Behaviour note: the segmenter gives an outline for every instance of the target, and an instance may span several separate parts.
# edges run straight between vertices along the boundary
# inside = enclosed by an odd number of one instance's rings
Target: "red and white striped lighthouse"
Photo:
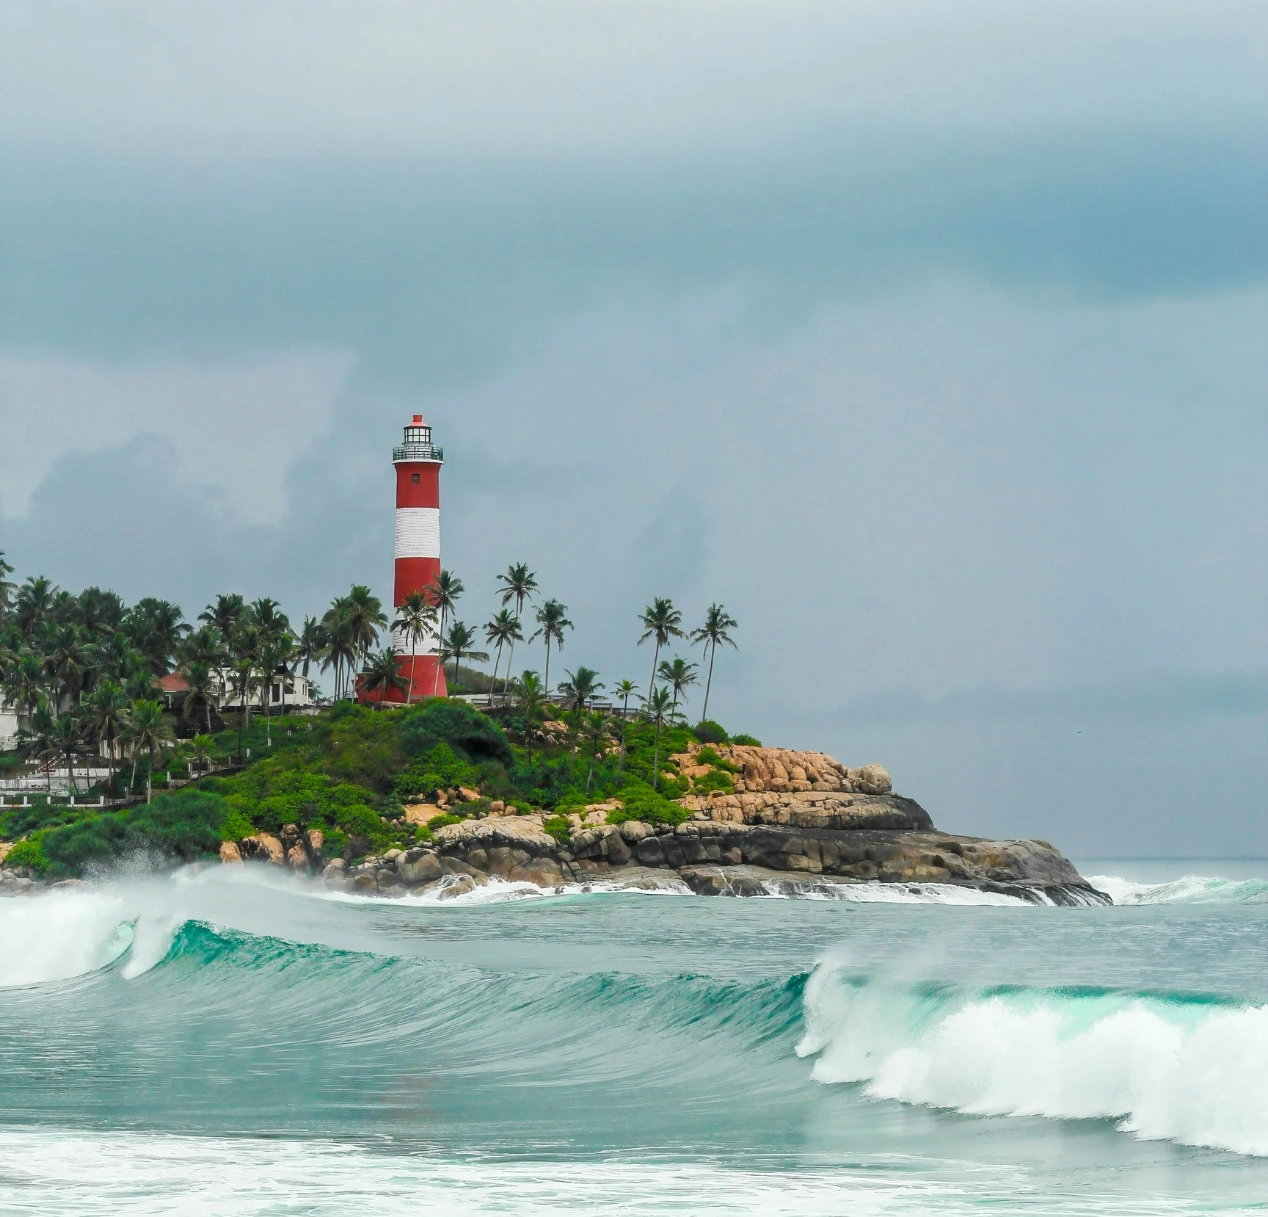
[[[439,475],[444,451],[432,444],[431,429],[418,413],[404,429],[404,442],[392,449],[396,476],[394,606],[399,607],[410,594],[424,589],[440,575],[440,506]],[[415,641],[396,630],[392,638],[396,649],[403,657],[397,670],[407,682],[412,677],[413,699],[435,695],[446,696],[444,673],[438,658],[438,635],[434,626],[431,632]],[[404,701],[409,689],[391,692],[387,700]]]

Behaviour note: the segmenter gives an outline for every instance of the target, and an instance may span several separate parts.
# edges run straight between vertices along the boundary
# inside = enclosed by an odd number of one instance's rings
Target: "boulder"
[[[305,835],[305,844],[309,857],[315,868],[320,869],[324,864],[323,848],[324,844],[324,835],[320,830],[310,829]]]
[[[230,841],[221,842],[219,853],[220,861],[227,864],[238,863],[242,863],[242,855],[238,845]]]
[[[423,825],[436,816],[442,814],[441,809],[435,804],[425,803],[404,806],[404,819],[407,825]]]
[[[442,873],[441,864],[435,852],[416,847],[405,852],[396,862],[396,869],[401,881],[410,886],[432,882],[440,878]]]
[[[655,835],[655,830],[647,823],[635,820],[628,820],[620,825],[620,834],[627,843],[634,845],[647,837]]]
[[[310,862],[307,852],[302,845],[297,842],[286,851],[286,863],[293,870],[297,872],[307,872],[310,868]]]
[[[879,764],[868,764],[857,770],[851,770],[849,775],[856,788],[866,794],[877,795],[889,794],[892,790],[892,784],[890,776],[886,770]]]

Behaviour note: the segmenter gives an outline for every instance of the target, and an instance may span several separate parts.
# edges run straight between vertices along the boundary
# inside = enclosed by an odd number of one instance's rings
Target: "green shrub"
[[[751,735],[745,734],[736,734],[731,739],[731,743],[735,745],[758,747],[762,746],[761,741],[757,738]]]
[[[429,819],[426,824],[426,828],[431,834],[440,828],[453,824],[461,823],[466,817],[449,813],[443,813]]]
[[[618,824],[630,820],[640,820],[648,823],[677,825],[685,820],[689,813],[681,806],[649,786],[640,783],[626,786],[617,794],[624,806],[609,813],[606,820],[611,824]]]
[[[570,838],[570,829],[567,819],[561,815],[554,815],[549,817],[544,821],[543,828],[546,833],[555,839],[556,843],[563,844]]]
[[[718,769],[734,774],[741,772],[739,766],[721,757],[714,748],[706,746],[700,749],[695,758],[697,765],[710,765]]]
[[[704,744],[726,744],[730,742],[727,731],[719,724],[712,720],[703,720],[692,729],[697,740]]]
[[[510,747],[502,730],[493,720],[465,702],[451,699],[430,699],[418,707],[404,711],[399,733],[401,747],[407,755],[416,757],[431,752],[439,743],[446,743],[460,756],[470,761],[497,760],[509,765],[512,759]]]
[[[734,780],[730,773],[715,769],[694,779],[692,788],[693,792],[702,794],[714,791],[734,792]]]
[[[478,781],[477,768],[458,756],[450,744],[442,741],[423,756],[412,762],[397,779],[394,789],[396,797],[400,799],[410,799],[420,796],[430,796],[440,790],[463,786],[471,786]]]
[[[255,835],[257,830],[250,820],[238,808],[231,808],[221,826],[220,834],[223,841],[237,842],[247,837]]]
[[[4,864],[7,868],[28,867],[39,875],[47,875],[53,867],[42,847],[43,832],[37,831],[14,845],[5,858]]]

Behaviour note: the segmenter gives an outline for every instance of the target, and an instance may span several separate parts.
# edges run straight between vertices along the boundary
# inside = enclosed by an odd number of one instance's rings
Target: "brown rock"
[[[297,842],[286,852],[286,862],[291,869],[300,872],[308,872],[310,864],[308,856],[303,846]]]
[[[226,841],[221,843],[219,854],[220,862],[229,864],[242,862],[242,856],[238,846],[234,842]]]

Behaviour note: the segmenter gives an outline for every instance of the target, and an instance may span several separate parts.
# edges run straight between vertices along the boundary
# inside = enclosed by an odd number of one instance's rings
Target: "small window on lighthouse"
[[[412,473],[412,484],[419,484],[420,480],[420,474],[416,473]]]

